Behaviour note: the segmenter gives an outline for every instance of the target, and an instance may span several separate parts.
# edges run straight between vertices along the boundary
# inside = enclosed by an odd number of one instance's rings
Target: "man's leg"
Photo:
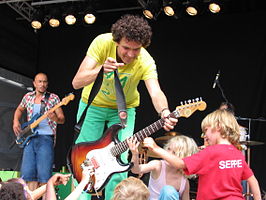
[[[105,119],[104,121],[105,116],[105,112],[100,108],[92,106],[88,108],[81,130],[77,139],[75,142],[76,144],[79,143],[84,142],[95,141],[102,137],[105,124]],[[86,107],[88,105],[81,101],[80,100],[79,108],[77,116],[78,121],[83,111]],[[79,198],[79,200],[89,200],[91,199],[91,195],[83,191]],[[76,180],[75,179],[74,184],[76,187],[78,184]]]
[[[40,187],[42,185],[47,183],[49,179],[52,175],[54,159],[54,140],[53,136],[47,135],[39,135],[38,137],[38,141],[35,146],[37,155],[36,159],[37,167],[37,176],[39,184],[38,186]],[[45,199],[45,195],[43,195],[43,199]]]
[[[30,142],[24,147],[23,155],[21,169],[21,178],[25,180],[26,181],[28,186],[31,191],[36,189],[38,186],[37,175],[36,162],[36,158],[34,150],[34,146],[35,138],[32,138]]]
[[[118,138],[120,141],[124,141],[125,140],[133,134],[135,123],[135,108],[129,108],[131,109],[127,109],[128,116],[127,127],[123,129],[120,130],[118,134]],[[113,194],[113,192],[117,184],[128,177],[128,172],[123,172],[125,173],[117,173],[113,175],[112,176],[105,188],[105,200],[109,200],[112,198]],[[117,116],[117,111],[113,116],[108,124],[108,126],[115,124],[120,122]],[[126,152],[122,153],[120,157],[123,163],[128,163],[128,149]]]

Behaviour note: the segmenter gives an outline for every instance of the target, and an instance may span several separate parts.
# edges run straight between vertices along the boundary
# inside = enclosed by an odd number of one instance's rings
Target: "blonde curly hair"
[[[112,200],[148,200],[150,195],[149,191],[147,187],[143,182],[143,181],[139,179],[132,176],[128,177],[128,178],[123,180],[116,186],[114,190],[114,194]]]
[[[189,156],[190,156],[195,153],[198,152],[198,147],[196,143],[193,138],[183,135],[178,135],[168,140],[164,147],[165,150],[171,149],[177,157],[182,158]]]
[[[190,156],[193,154],[197,153],[199,150],[199,149],[196,143],[193,138],[183,135],[178,135],[168,140],[166,144],[164,145],[164,149],[167,150],[171,149],[176,156],[182,159],[183,158]],[[191,178],[196,178],[196,175],[188,175],[190,176],[184,175],[188,178],[193,179]],[[184,174],[183,169],[179,169],[180,173]]]
[[[211,113],[206,116],[203,120],[201,124],[202,131],[205,132],[208,126],[209,127],[212,129],[220,128],[220,133],[222,138],[227,138],[230,143],[238,148],[239,148],[239,142],[240,136],[239,125],[236,120],[234,114],[226,110],[222,109],[223,110],[219,109]]]

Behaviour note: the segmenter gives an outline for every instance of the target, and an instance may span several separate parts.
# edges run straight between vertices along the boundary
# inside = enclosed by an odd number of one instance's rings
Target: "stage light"
[[[186,9],[186,11],[189,15],[194,16],[198,14],[198,10],[194,7],[192,6],[188,6]]]
[[[87,24],[91,24],[95,23],[96,19],[96,13],[92,7],[90,6],[92,5],[87,5],[86,9],[85,7],[84,16],[84,20]]]
[[[65,17],[65,22],[69,25],[74,25],[76,22],[76,17],[73,15],[70,14]]]
[[[210,12],[215,13],[219,13],[221,11],[221,7],[222,5],[221,1],[217,0],[213,0],[209,3],[209,7],[208,7],[210,11]]]
[[[88,24],[93,24],[96,20],[96,19],[95,15],[91,13],[87,13],[84,17],[84,21]]]
[[[201,3],[203,3],[199,0],[191,0],[186,2],[185,3],[185,9],[188,15],[193,16],[194,16],[198,15],[202,6]]]
[[[33,20],[32,18],[31,24],[32,28],[37,29],[41,29],[42,27],[42,22],[41,22],[43,18],[43,14],[41,10],[37,10],[33,15]]]
[[[163,7],[164,13],[168,16],[173,16],[175,13],[173,6],[173,2],[170,0],[164,0],[163,3]]]
[[[32,28],[37,29],[41,29],[42,25],[42,23],[41,22],[37,20],[33,20],[31,23]]]
[[[52,27],[57,27],[61,24],[60,23],[59,19],[55,18],[51,18],[50,20],[49,18],[49,25]]]
[[[57,8],[53,8],[50,12],[51,13],[50,16],[49,21],[49,25],[52,27],[58,27],[60,25],[59,14],[59,10]]]
[[[219,5],[215,3],[211,3],[210,5],[209,3],[209,10],[213,13],[219,13],[221,9]]]
[[[143,12],[144,16],[149,19],[153,19],[154,18],[154,14],[152,13],[153,12],[148,9],[144,9]]]
[[[175,13],[173,8],[169,5],[167,6],[165,6],[164,9],[165,14],[169,16],[173,16]]]
[[[143,11],[144,16],[149,19],[156,19],[159,14],[161,10],[162,5],[160,4],[162,4],[160,0],[148,0],[148,1]]]
[[[74,25],[75,24],[77,19],[76,18],[74,14],[75,10],[74,12],[74,7],[72,6],[70,6],[67,10],[65,14],[64,13],[65,19],[66,24],[70,25]]]

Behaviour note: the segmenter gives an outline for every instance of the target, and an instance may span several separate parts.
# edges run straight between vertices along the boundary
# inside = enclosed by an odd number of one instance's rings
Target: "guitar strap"
[[[90,93],[88,99],[87,105],[82,114],[78,122],[74,127],[74,132],[75,130],[76,135],[78,135],[80,131],[84,120],[86,115],[87,110],[89,106],[92,102],[94,98],[97,94],[101,86],[103,79],[103,66],[97,76]]]
[[[122,127],[123,128],[125,128],[127,124],[127,115],[126,104],[125,97],[119,77],[117,69],[114,72],[116,94],[116,98],[118,109],[118,113]]]
[[[43,115],[45,111],[45,108],[47,104],[48,100],[50,96],[50,94],[51,93],[47,92],[46,91],[44,100],[41,101],[40,115]]]
[[[121,83],[119,79],[117,70],[115,70],[114,73],[115,85],[116,95],[116,99],[118,107],[118,113],[122,127],[124,128],[126,127],[127,117],[127,112],[126,107],[125,98]],[[77,124],[74,126],[74,130],[76,134],[79,134],[80,131],[86,115],[87,110],[89,106],[90,105],[100,89],[103,79],[103,67],[102,67],[94,83],[89,96],[86,108],[84,110]]]

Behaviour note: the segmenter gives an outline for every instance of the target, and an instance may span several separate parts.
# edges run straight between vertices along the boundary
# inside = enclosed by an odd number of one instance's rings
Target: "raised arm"
[[[70,178],[71,174],[63,174],[57,173],[53,175],[48,181],[46,185],[46,189],[45,200],[56,200],[57,198],[56,199],[56,194],[54,186],[62,184],[66,185]]]
[[[167,117],[170,113],[170,111],[168,107],[168,103],[167,99],[165,95],[161,89],[159,83],[157,79],[147,79],[149,80],[145,80],[145,84],[153,103],[154,107],[161,117],[166,119],[165,120],[164,129],[167,131],[169,131],[174,128],[178,120],[174,118],[167,118]]]
[[[72,82],[74,89],[79,89],[94,82],[101,68],[102,67],[96,67],[98,63],[92,58],[89,56],[85,56],[85,57],[80,66],[78,71],[75,76]],[[118,63],[114,58],[108,57],[102,66],[104,69],[104,73],[112,72],[113,71],[119,67],[125,66],[124,65],[124,63]]]
[[[77,200],[90,180],[90,179],[94,172],[92,167],[87,167],[83,169],[82,174],[82,179],[78,185],[65,199],[66,200]]]
[[[160,170],[160,164],[157,163],[161,162],[157,160],[153,160],[145,164],[140,164],[139,161],[139,153],[138,149],[139,143],[137,140],[137,138],[131,137],[127,139],[127,142],[129,146],[129,148],[132,153],[132,157],[131,162],[133,162],[134,165],[132,169],[131,168],[132,173],[137,174],[142,174],[146,173],[151,172],[156,175],[159,174]]]
[[[85,56],[77,72],[72,81],[73,88],[75,89],[79,89],[83,87],[92,83],[96,78],[100,70],[100,66],[99,68],[96,67],[97,63],[96,61],[89,56]]]
[[[185,169],[185,165],[184,161],[180,158],[168,152],[162,148],[157,145],[154,141],[153,138],[149,137],[144,139],[143,144],[146,147],[148,147],[148,149],[156,154],[161,158],[165,160],[171,165],[177,168],[178,169]]]

